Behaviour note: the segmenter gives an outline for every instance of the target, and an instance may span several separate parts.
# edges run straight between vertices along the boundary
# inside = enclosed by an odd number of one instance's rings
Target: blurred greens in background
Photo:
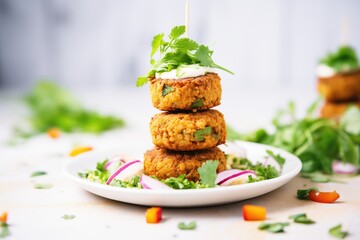
[[[302,172],[311,172],[320,171],[328,174],[332,174],[332,161],[338,160],[358,166],[360,162],[359,152],[360,150],[360,110],[355,106],[349,107],[339,122],[332,119],[319,118],[313,116],[318,104],[316,102],[309,108],[305,117],[301,119],[296,118],[295,113],[295,105],[291,102],[286,110],[280,111],[272,122],[274,129],[273,134],[265,129],[259,129],[249,134],[241,134],[237,132],[232,128],[228,126],[228,140],[232,141],[237,140],[242,140],[266,144],[281,148],[298,156],[303,163]]]
[[[22,137],[30,137],[34,135],[46,132],[52,128],[56,128],[64,132],[81,132],[98,133],[115,128],[124,126],[124,120],[113,116],[104,116],[94,111],[85,109],[80,102],[75,99],[74,96],[62,88],[49,81],[43,81],[38,83],[36,87],[25,97],[25,103],[29,110],[30,114],[29,119],[30,129],[26,129],[19,127],[16,128],[16,133]]]

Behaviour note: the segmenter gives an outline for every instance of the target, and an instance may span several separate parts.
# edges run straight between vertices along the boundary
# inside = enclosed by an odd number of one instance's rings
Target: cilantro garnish
[[[308,198],[310,191],[316,190],[314,191],[319,191],[317,187],[313,187],[311,188],[305,189],[301,189],[297,190],[297,198],[303,200],[308,199]]]
[[[258,229],[263,230],[265,230],[274,233],[279,233],[284,232],[284,228],[290,224],[286,222],[279,222],[277,223],[263,223],[259,225]]]
[[[192,39],[181,37],[185,32],[185,26],[175,26],[171,31],[166,42],[164,39],[164,33],[158,34],[153,38],[152,43],[152,48],[150,56],[150,64],[153,66],[146,76],[142,76],[137,79],[136,86],[138,87],[143,85],[147,83],[149,78],[155,77],[155,73],[167,72],[177,68],[182,65],[187,65],[198,64],[201,66],[216,68],[226,71],[232,74],[232,72],[214,63],[212,56],[213,52],[206,45],[200,45]],[[159,54],[159,58],[160,59],[156,60],[152,57],[158,52]]]
[[[266,150],[266,151],[269,155],[270,156],[279,164],[281,169],[282,169],[283,166],[285,162],[285,160],[280,154],[276,154],[276,155],[270,150]]]
[[[340,46],[336,52],[332,52],[328,53],[325,57],[320,60],[320,63],[328,66],[332,68],[337,72],[344,72],[358,69],[359,67],[359,62],[355,51],[352,47],[348,46]]]
[[[48,173],[44,171],[36,171],[32,173],[31,176],[32,177],[40,176],[45,175]]]
[[[289,219],[295,220],[293,221],[297,223],[308,224],[312,224],[316,222],[308,218],[306,214],[304,213],[300,213],[302,214],[297,214],[289,216]]]
[[[160,181],[175,189],[191,189],[204,188],[207,186],[204,186],[198,182],[191,181],[187,179],[185,174],[183,174],[178,177],[171,177]]]
[[[63,219],[68,220],[74,219],[76,216],[74,215],[70,215],[64,214],[66,215],[62,216]]]
[[[217,174],[217,171],[216,171],[219,164],[219,161],[217,160],[207,160],[206,162],[202,164],[202,166],[197,169],[199,170],[197,170],[200,176],[200,183],[208,187],[215,187],[215,182]]]
[[[194,134],[195,141],[196,141],[200,142],[205,140],[205,136],[208,135],[210,135],[212,132],[212,127],[208,126],[208,127],[203,128],[205,129],[200,129],[195,131]]]
[[[181,222],[178,224],[178,228],[182,230],[192,230],[196,229],[197,224],[195,223],[197,222],[193,221],[187,224],[183,222]]]
[[[346,231],[342,231],[342,225],[340,224],[338,225],[337,225],[333,227],[329,230],[329,234],[334,237],[336,238],[340,238],[342,239],[348,236],[349,233]]]

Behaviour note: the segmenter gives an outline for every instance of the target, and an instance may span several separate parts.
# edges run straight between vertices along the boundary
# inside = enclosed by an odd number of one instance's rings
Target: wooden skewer
[[[189,34],[189,0],[186,0],[185,3],[185,37],[188,38]]]
[[[349,38],[349,21],[348,17],[344,17],[342,20],[341,31],[341,44],[345,46],[348,45],[349,41],[348,36]]]

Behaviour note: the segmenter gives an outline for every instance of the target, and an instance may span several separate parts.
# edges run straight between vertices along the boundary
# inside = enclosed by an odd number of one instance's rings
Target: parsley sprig
[[[168,36],[168,41],[165,41],[164,37],[164,33],[157,34],[152,41],[152,50],[150,56],[150,63],[152,67],[148,74],[137,79],[136,86],[139,87],[147,83],[149,78],[155,77],[155,73],[168,72],[181,66],[186,65],[198,64],[198,65],[206,67],[217,68],[230,73],[233,74],[231,71],[216,64],[212,59],[213,51],[209,49],[209,47],[204,45],[200,45],[195,41],[191,39],[183,37],[182,36],[185,32],[185,26],[175,26]],[[156,53],[159,53],[159,58],[157,61],[154,57]]]

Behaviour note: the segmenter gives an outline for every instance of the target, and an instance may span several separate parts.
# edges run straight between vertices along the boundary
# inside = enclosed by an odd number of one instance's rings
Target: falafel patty
[[[150,81],[150,89],[153,106],[158,109],[163,111],[186,110],[190,110],[194,111],[201,110],[205,110],[220,105],[222,90],[220,82],[220,77],[215,73],[208,73],[198,77],[179,79],[157,79],[155,78]]]
[[[216,172],[221,172],[225,170],[226,165],[226,161],[225,154],[218,147],[214,147],[209,149],[197,151],[185,152],[178,152],[160,148],[156,148],[147,151],[144,155],[144,174],[151,176],[155,176],[160,179],[165,179],[171,177],[178,177],[181,175],[186,174],[186,178],[193,181],[199,181],[199,175],[197,170],[202,164],[208,160],[218,160],[219,164]]]
[[[349,106],[354,105],[360,108],[360,100],[356,102],[330,102],[326,101],[322,107],[320,113],[322,118],[330,118],[339,119]]]
[[[360,70],[347,73],[343,73],[337,74],[331,77],[325,78],[319,78],[318,83],[318,92],[325,97],[327,101],[348,101],[355,100],[359,99],[360,95]]]
[[[208,110],[195,113],[174,113],[168,112],[157,114],[153,116],[150,125],[150,130],[153,142],[157,147],[164,148],[176,151],[190,151],[210,148],[225,143],[226,139],[226,127],[223,114],[216,110]]]

